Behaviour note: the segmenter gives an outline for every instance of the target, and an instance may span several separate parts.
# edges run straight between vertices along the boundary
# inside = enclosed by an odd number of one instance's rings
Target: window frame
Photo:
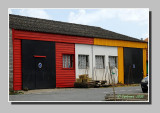
[[[105,55],[95,55],[95,65],[96,69],[105,69]],[[103,57],[103,68],[97,68],[96,57],[96,56],[100,56]]]
[[[118,70],[118,56],[111,56],[112,55],[108,56],[108,62],[110,58],[111,57],[116,57],[116,62],[117,60],[116,64],[117,62],[117,67],[116,67]]]
[[[74,70],[75,68],[75,58],[74,54],[64,53],[62,55],[62,69],[65,70]],[[73,63],[72,66],[73,67],[68,68],[64,68],[63,65],[63,57],[64,55],[68,55],[72,56],[72,61],[70,57],[70,64]]]
[[[90,63],[89,59],[89,55],[88,54],[78,54],[78,69],[87,69],[88,66],[88,70],[90,66],[89,63]],[[88,64],[86,61],[86,68],[80,68],[79,65],[79,57],[80,55],[83,56],[87,56],[88,60]]]

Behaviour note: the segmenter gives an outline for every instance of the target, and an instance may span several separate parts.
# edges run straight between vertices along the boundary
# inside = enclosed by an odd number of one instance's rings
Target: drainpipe
[[[92,80],[94,80],[94,75],[93,62],[93,44],[91,49],[92,53]]]

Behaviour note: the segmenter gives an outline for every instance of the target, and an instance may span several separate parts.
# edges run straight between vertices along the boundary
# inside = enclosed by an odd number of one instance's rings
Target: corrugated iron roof
[[[85,37],[102,38],[118,40],[135,41],[141,42],[145,42],[145,41],[135,38],[124,35],[118,33],[103,29],[99,27],[85,25],[69,23],[57,21],[42,19],[29,17],[16,15],[10,14],[9,17],[9,27],[12,28],[19,30],[23,30],[32,31],[41,32],[50,33],[66,35],[79,36]]]

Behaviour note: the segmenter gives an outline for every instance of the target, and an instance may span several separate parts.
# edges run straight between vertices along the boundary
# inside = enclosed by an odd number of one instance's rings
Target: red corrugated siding
[[[22,88],[22,76],[21,61],[21,40],[17,39],[13,39],[13,89],[16,90],[21,90]]]
[[[73,70],[63,70],[62,67],[62,60],[61,53],[71,54],[75,54],[75,44],[73,43],[85,44],[92,44],[94,43],[94,39],[92,38],[84,37],[72,36],[55,34],[43,33],[27,31],[15,30],[13,28],[12,32],[13,44],[13,89],[16,90],[21,90],[22,88],[22,76],[21,57],[21,39],[34,40],[49,41],[62,42],[66,42],[64,43],[56,43],[56,83],[57,87],[73,87],[75,80],[75,69]],[[72,43],[73,44],[70,44],[68,43]]]
[[[63,67],[62,61],[63,63],[62,59],[62,55],[65,54],[73,54],[74,57],[75,55],[75,44],[63,43],[56,43],[56,87],[74,87],[75,77],[75,64],[73,68],[74,69],[68,70],[70,69],[65,69],[61,68]],[[75,63],[75,60],[74,61]]]
[[[81,37],[75,36],[61,35],[57,34],[41,33],[37,32],[25,31],[16,30],[14,31],[15,35],[15,38],[22,39],[36,40],[49,41],[63,42],[72,43],[88,44],[93,44],[94,42],[94,38]]]

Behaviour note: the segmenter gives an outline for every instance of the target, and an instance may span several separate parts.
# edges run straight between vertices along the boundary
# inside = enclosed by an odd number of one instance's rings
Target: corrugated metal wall
[[[98,38],[94,38],[94,45],[110,46],[117,46],[118,48],[118,78],[120,79],[118,79],[120,83],[124,83],[124,66],[123,51],[123,47],[138,48],[143,48],[143,69],[144,75],[143,75],[145,78],[146,74],[146,60],[145,62],[146,57],[145,53],[146,53],[145,51],[148,45],[146,44],[148,43],[140,42],[136,42],[128,41],[118,40],[104,39]]]
[[[63,43],[56,43],[56,87],[74,87],[75,77],[75,63],[73,69],[63,69],[63,62],[62,64],[63,59],[62,58],[63,54],[73,54],[71,55],[75,56],[75,44]]]
[[[146,77],[147,76],[147,72],[146,69],[147,71],[146,64],[146,53],[147,49],[143,48],[143,77]]]
[[[28,31],[14,30],[14,32],[15,38],[20,39],[24,39],[35,40],[50,41],[60,42],[73,43],[88,44],[92,44],[94,43],[94,39],[92,38],[87,37],[71,36],[67,35],[53,34],[46,33],[34,32]]]
[[[118,79],[119,83],[125,84],[124,83],[124,60],[123,51],[123,47],[118,47]]]
[[[62,57],[61,55],[65,53],[70,54],[75,54],[75,48],[74,50],[75,43],[84,44],[92,44],[94,43],[94,39],[92,38],[85,37],[71,36],[55,34],[44,33],[27,31],[15,30],[13,29],[12,37],[13,41],[13,72],[13,84],[14,90],[22,90],[22,76],[21,57],[21,39],[32,40],[51,41],[60,42],[60,43],[56,43],[56,59],[57,57],[56,61],[57,67],[56,65],[57,72],[56,70],[57,78],[56,76],[57,82],[57,87],[73,87],[75,79],[75,69],[73,70],[62,70]],[[62,41],[64,43],[61,43]]]
[[[79,78],[79,75],[88,74],[89,78],[93,78],[92,75],[93,75],[92,70],[92,65],[93,67],[92,62],[93,64],[92,57],[92,53],[93,53],[92,49],[92,45],[82,44],[75,44],[75,55],[76,59],[75,57],[76,61],[76,78]],[[88,67],[89,65],[88,69],[79,69],[78,64],[78,55],[88,55],[89,64]]]
[[[75,80],[75,68],[71,70],[63,69],[62,66],[62,54],[71,54],[75,55],[75,43],[80,44],[92,44],[96,45],[115,46],[122,47],[124,46],[136,48],[147,48],[147,44],[145,43],[134,42],[126,41],[109,40],[105,39],[93,38],[84,37],[72,36],[63,35],[55,34],[43,33],[26,31],[14,30],[13,34],[12,38],[13,36],[13,86],[14,90],[21,90],[22,88],[22,78],[21,59],[21,39],[33,40],[50,41],[55,41],[56,43],[56,87],[73,87]],[[123,77],[121,77],[120,81],[123,82]],[[143,52],[144,53],[145,53],[144,49]],[[121,60],[123,58],[122,56]],[[120,60],[119,57],[118,60]]]
[[[109,84],[109,77],[107,73],[108,69],[107,71],[108,68],[109,56],[118,56],[118,52],[116,51],[118,51],[117,47],[103,46],[92,45],[82,44],[75,44],[75,48],[76,64],[76,78],[79,78],[79,75],[88,74],[90,79],[91,77],[93,81],[94,80],[100,80],[98,81],[104,80],[106,79]],[[88,69],[79,69],[78,64],[78,55],[88,55],[89,57],[89,65]],[[98,69],[96,67],[96,57],[97,55],[102,56],[104,56],[104,68]],[[116,81],[117,83],[117,78],[118,78],[116,75],[115,79],[116,77]]]
[[[22,88],[22,75],[21,60],[21,40],[17,39],[14,39],[13,42],[13,76],[14,74],[13,79],[13,89],[16,90],[21,90]]]
[[[98,38],[94,38],[94,45],[98,45],[111,46],[125,47],[138,48],[147,48],[147,43],[141,42],[126,41],[122,40],[116,40],[106,39]]]

